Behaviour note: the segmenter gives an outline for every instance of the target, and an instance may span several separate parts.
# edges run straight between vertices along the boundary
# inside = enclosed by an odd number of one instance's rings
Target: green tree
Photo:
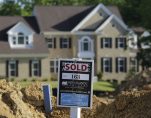
[[[9,15],[12,16],[17,15],[21,15],[21,7],[16,3],[7,2],[2,4],[1,3],[0,10],[0,15],[3,16]]]
[[[141,24],[141,20],[140,11],[139,12],[140,8],[140,5],[142,0],[125,0],[120,4],[118,4],[119,7],[121,11],[121,13],[123,17],[123,18],[128,25],[132,26],[136,25],[140,25]]]
[[[57,5],[58,3],[58,1],[56,0],[57,1],[53,0],[20,0],[20,3],[22,7],[22,15],[31,15],[34,7],[36,5],[42,5],[46,6],[52,4],[53,5]]]
[[[148,29],[151,29],[151,12],[150,14],[151,8],[151,0],[142,0],[141,2],[140,9],[139,7],[140,11],[139,9],[142,20],[142,25]]]

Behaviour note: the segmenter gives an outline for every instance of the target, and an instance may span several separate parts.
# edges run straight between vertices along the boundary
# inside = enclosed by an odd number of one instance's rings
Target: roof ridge
[[[43,5],[37,5],[34,7],[92,7],[97,5],[59,5],[55,6],[57,5],[52,5],[48,6],[47,4],[47,6]]]

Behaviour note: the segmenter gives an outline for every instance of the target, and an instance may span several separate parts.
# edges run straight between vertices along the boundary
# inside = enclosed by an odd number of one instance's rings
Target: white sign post
[[[81,108],[77,107],[78,108],[71,107],[70,110],[70,118],[80,118],[81,114]]]
[[[78,60],[72,59],[60,59],[59,61],[58,80],[59,84],[58,85],[57,104],[60,107],[68,107],[72,108],[70,110],[71,118],[80,118],[80,114],[81,108],[91,108],[92,106],[92,84],[92,80],[94,73],[94,68],[93,70],[94,65],[94,61],[92,60],[82,60],[76,59]]]

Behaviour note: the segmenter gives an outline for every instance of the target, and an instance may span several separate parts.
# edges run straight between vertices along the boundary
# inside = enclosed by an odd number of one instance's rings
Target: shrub
[[[41,80],[43,81],[48,81],[48,78],[44,78],[44,79]]]
[[[51,81],[57,81],[57,78],[51,77]]]
[[[13,78],[9,79],[13,82],[15,79],[16,78]]]
[[[26,82],[27,80],[27,78],[24,78],[23,81]]]
[[[37,80],[34,78],[30,81],[35,82]]]
[[[99,81],[101,81],[103,76],[103,73],[101,72],[100,71],[97,75]]]

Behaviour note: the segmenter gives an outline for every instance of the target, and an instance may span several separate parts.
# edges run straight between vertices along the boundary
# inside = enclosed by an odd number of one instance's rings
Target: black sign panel
[[[69,107],[81,107],[85,108],[90,107],[92,106],[91,101],[92,103],[92,86],[93,68],[93,64],[94,64],[92,60],[77,60],[73,59],[71,60],[60,60],[59,63],[59,73],[58,77],[59,82],[58,95],[58,106]]]

